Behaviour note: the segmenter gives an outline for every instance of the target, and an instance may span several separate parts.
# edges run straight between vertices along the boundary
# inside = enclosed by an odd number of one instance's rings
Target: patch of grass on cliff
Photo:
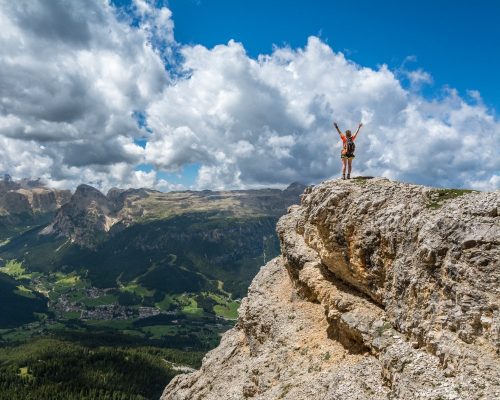
[[[437,209],[441,207],[445,201],[464,195],[472,193],[478,193],[477,191],[468,189],[435,189],[430,192],[428,196],[430,200],[430,202],[426,204],[426,207],[430,209]]]
[[[373,179],[373,177],[369,176],[358,176],[351,178],[351,181],[355,183],[360,185],[364,185],[369,179]]]
[[[385,332],[391,329],[392,329],[392,325],[388,322],[384,322],[382,326],[377,327],[376,330],[378,336],[382,336],[384,333]]]

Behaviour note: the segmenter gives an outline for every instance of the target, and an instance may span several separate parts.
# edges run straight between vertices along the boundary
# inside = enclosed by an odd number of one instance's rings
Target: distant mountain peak
[[[77,186],[74,196],[97,196],[105,198],[106,196],[96,188],[87,184],[81,184]]]
[[[302,194],[307,186],[299,182],[293,182],[283,191],[290,194],[298,195]]]
[[[300,182],[294,181],[296,182],[292,182],[285,190],[290,190],[301,187],[304,188],[306,187],[306,185]]]
[[[35,214],[43,214],[56,211],[59,207],[67,202],[71,196],[70,190],[61,190],[45,187],[39,179],[29,179],[13,180],[7,173],[0,182],[0,215],[8,217],[11,223],[16,223],[16,215],[32,216]]]

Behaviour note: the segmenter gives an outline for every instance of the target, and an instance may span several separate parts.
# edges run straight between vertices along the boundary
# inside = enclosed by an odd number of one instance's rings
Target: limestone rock
[[[71,191],[67,190],[59,190],[43,187],[36,187],[38,188],[28,189],[22,188],[17,190],[16,193],[24,197],[25,201],[28,202],[31,212],[38,213],[43,213],[54,212],[69,201],[71,197]]]
[[[300,206],[292,206],[278,224],[283,256],[268,263],[255,278],[241,306],[237,326],[225,334],[220,345],[206,356],[200,370],[191,374],[179,375],[165,389],[162,399],[358,399],[500,399],[499,317],[500,281],[500,220],[498,214],[500,192],[482,193],[449,192],[377,178],[368,180],[329,181],[305,190]]]
[[[39,180],[32,180],[24,179],[17,181],[12,180],[7,174],[0,182],[0,216],[8,216],[13,222],[17,221],[15,217],[19,215],[31,216],[55,212],[57,209],[70,200],[71,194],[70,190],[62,190],[54,189],[43,186]]]
[[[72,241],[86,246],[91,247],[98,243],[104,233],[108,232],[112,226],[116,223],[115,212],[115,204],[98,190],[89,185],[81,184],[77,188],[70,201],[60,208],[52,224],[48,225],[41,233],[43,235],[55,234],[59,236],[67,237]]]

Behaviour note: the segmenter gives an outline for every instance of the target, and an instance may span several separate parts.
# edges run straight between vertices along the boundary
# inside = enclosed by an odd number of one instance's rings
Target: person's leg
[[[342,179],[345,179],[345,175],[346,169],[347,159],[345,158],[341,158],[342,164]]]
[[[350,176],[352,168],[352,158],[349,158],[348,161],[348,168],[347,179],[350,179]]]

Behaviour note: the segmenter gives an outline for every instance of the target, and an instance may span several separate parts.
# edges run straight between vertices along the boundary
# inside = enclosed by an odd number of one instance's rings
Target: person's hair
[[[350,130],[346,130],[346,136],[350,137],[351,135],[351,131]]]

